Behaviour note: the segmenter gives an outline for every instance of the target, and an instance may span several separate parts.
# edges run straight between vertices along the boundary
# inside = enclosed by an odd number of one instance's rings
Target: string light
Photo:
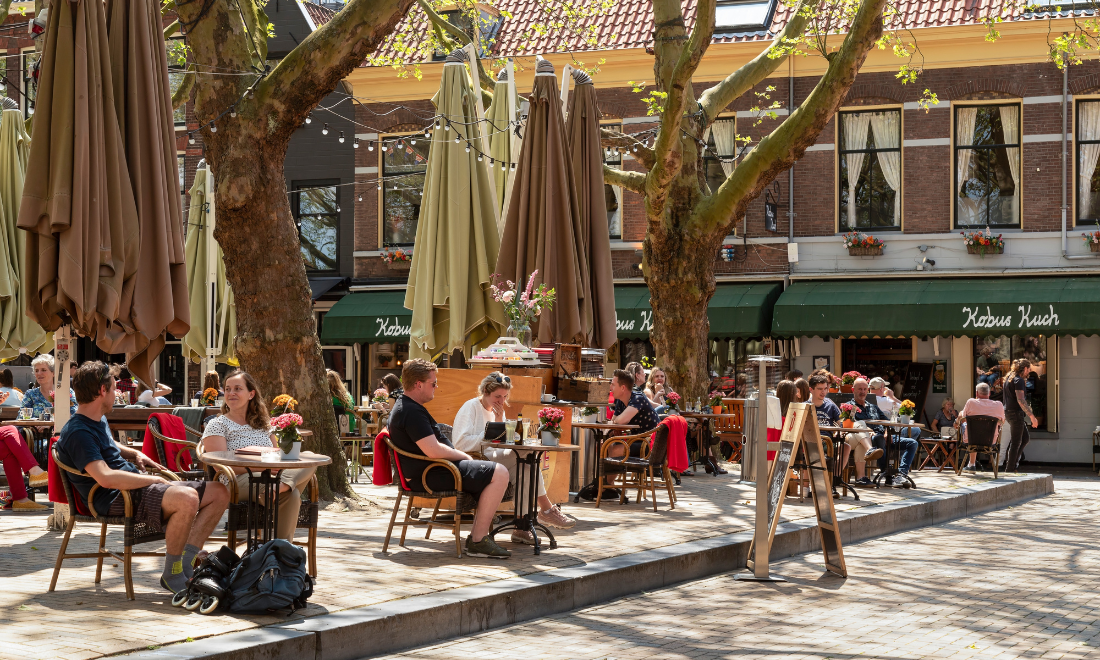
[[[359,140],[358,138],[354,138],[353,141],[353,148],[358,149],[359,147]]]
[[[471,149],[471,145],[467,142],[465,147],[465,151],[468,153],[469,153]]]
[[[363,201],[363,198],[361,192],[358,196],[358,201],[361,202]]]
[[[380,142],[380,147],[381,151],[385,152],[388,148],[385,142]]]
[[[305,120],[305,124],[310,124],[312,120],[311,116],[311,112],[310,114],[308,114]]]
[[[196,142],[194,136],[189,134],[189,144],[194,145]]]
[[[216,133],[217,129],[217,128],[213,121],[209,124],[210,128],[210,132],[212,133]]]
[[[329,131],[327,122],[325,123],[322,130],[322,135],[327,135]]]
[[[479,151],[477,159],[479,163],[483,161],[483,157],[481,153]]]
[[[230,117],[235,119],[237,115],[236,111],[235,106],[232,106],[230,110]]]
[[[459,144],[460,143],[460,139],[457,135],[454,140],[455,144]]]
[[[341,144],[345,142],[344,132],[342,130],[339,135],[339,136],[338,140]]]
[[[369,141],[368,144],[368,151],[374,151],[374,143],[373,141]]]

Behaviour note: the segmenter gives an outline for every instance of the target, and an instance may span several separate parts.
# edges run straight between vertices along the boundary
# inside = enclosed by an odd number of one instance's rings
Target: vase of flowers
[[[493,274],[493,283],[490,287],[490,295],[496,301],[501,303],[509,320],[506,336],[514,337],[526,348],[532,343],[531,324],[543,311],[551,309],[555,299],[555,290],[544,283],[535,287],[534,283],[539,271],[535,270],[530,276],[524,289],[520,291],[515,283],[509,280],[503,280],[499,274]]]
[[[678,412],[680,403],[682,399],[681,395],[671,390],[669,390],[665,397],[667,408],[669,412]]]
[[[201,397],[200,404],[204,407],[210,407],[214,405],[218,397],[218,390],[213,388],[206,388],[203,392]]]
[[[902,401],[898,411],[900,424],[909,424],[911,419],[915,414],[915,403],[907,399]]]
[[[840,417],[842,421],[842,425],[846,428],[850,428],[854,427],[854,415],[862,412],[862,409],[851,402],[847,402],[840,405],[841,410]]]
[[[383,388],[379,388],[374,391],[372,397],[372,408],[377,409],[382,409],[388,397],[388,392]]]
[[[964,244],[967,248],[968,254],[977,254],[983,258],[987,254],[1003,254],[1005,246],[1005,242],[1001,234],[994,236],[991,232],[989,227],[987,226],[984,231],[960,232],[963,236]]]
[[[848,250],[850,256],[877,256],[882,255],[885,244],[883,241],[872,236],[864,234],[856,229],[844,235],[844,242],[845,246]]]
[[[1082,237],[1091,252],[1100,252],[1100,227],[1099,229],[1089,232],[1082,233]],[[1099,222],[1097,226],[1100,226]]]
[[[865,377],[860,373],[856,371],[851,371],[849,372],[845,372],[841,377],[841,384],[840,391],[846,393],[853,393],[854,380]]]
[[[596,423],[599,411],[598,407],[593,406],[587,406],[580,411],[584,422],[587,423]]]
[[[561,425],[564,418],[564,413],[561,409],[547,406],[538,411],[538,416],[540,424],[539,429],[542,444],[548,446],[558,446],[562,431]]]
[[[722,392],[716,390],[709,393],[709,403],[713,414],[721,414],[722,410]]]
[[[273,399],[270,414],[273,416],[278,416],[286,413],[293,412],[298,404],[298,402],[290,396],[286,394],[280,394]]]
[[[281,453],[280,460],[297,460],[300,454],[301,444],[301,437],[298,431],[303,422],[302,416],[292,413],[285,413],[272,418],[271,423],[276,434]]]

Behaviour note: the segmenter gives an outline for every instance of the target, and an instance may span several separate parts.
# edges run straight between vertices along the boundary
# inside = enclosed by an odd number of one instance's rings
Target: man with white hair
[[[969,415],[984,415],[999,418],[1002,422],[1006,419],[1004,406],[1001,402],[990,399],[991,389],[989,383],[981,382],[975,386],[975,397],[968,400],[956,420],[955,424],[961,427],[962,443],[967,443],[965,418]],[[970,452],[967,466],[963,469],[969,471],[976,471],[980,468],[976,463],[976,452]],[[1000,433],[1000,427],[998,427],[993,438],[995,443]],[[1000,449],[1002,458],[1006,448],[1002,445]]]
[[[876,377],[871,379],[869,383],[870,393],[876,395],[877,403],[880,410],[889,418],[900,409],[901,401],[895,395],[893,391],[888,387],[888,383],[880,377]],[[916,427],[898,429],[899,435],[916,440],[920,435],[920,429]]]
[[[869,389],[869,382],[863,378],[857,378],[853,384],[853,403],[861,410],[853,418],[858,421],[875,420],[885,421],[886,416],[872,400],[868,399]],[[915,439],[904,437],[897,437],[894,441],[898,443],[900,450],[900,458],[898,468],[898,476],[893,477],[887,484],[899,488],[909,487],[907,476],[916,455],[918,443]],[[885,450],[889,449],[884,428],[880,425],[868,425],[875,434],[871,440],[873,446]],[[879,460],[878,467],[885,472],[888,466],[888,457],[884,454]]]

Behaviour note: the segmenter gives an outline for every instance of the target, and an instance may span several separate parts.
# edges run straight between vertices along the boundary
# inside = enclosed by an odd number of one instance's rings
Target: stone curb
[[[744,568],[752,532],[744,531],[596,561],[587,564],[377,604],[209,638],[131,654],[123,657],[146,660],[345,660],[377,656],[596,604],[631,594]],[[847,544],[974,515],[1009,506],[1055,492],[1052,475],[1025,475],[1006,477],[941,493],[838,512],[842,541]],[[779,524],[771,554],[773,560],[820,550],[820,538],[814,518]]]

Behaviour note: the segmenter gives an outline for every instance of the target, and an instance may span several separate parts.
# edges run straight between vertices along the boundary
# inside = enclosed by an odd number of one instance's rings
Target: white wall
[[[830,370],[836,372],[839,365],[833,364],[835,360],[833,340],[825,340],[819,337],[801,337],[800,342],[801,356],[793,359],[791,367],[802,371],[807,379],[813,370],[813,356],[830,356]]]
[[[943,400],[950,395],[958,398],[955,394],[951,392],[952,374],[955,366],[951,356],[951,337],[939,337],[939,356],[935,354],[933,338],[918,340],[917,362],[932,364],[933,360],[947,360],[947,384],[948,393],[937,394],[933,392],[933,386],[930,384],[925,406],[925,411],[930,422],[941,408]],[[957,402],[956,409],[961,409],[963,403],[965,403],[966,397],[964,397],[961,404]],[[923,416],[920,421],[924,422]]]
[[[1100,423],[1100,336],[1078,337],[1078,355],[1073,357],[1071,340],[1067,337],[1059,338],[1059,421],[1057,439],[1043,439],[1034,436],[1024,452],[1028,461],[1072,463],[1091,463],[1092,432]]]

